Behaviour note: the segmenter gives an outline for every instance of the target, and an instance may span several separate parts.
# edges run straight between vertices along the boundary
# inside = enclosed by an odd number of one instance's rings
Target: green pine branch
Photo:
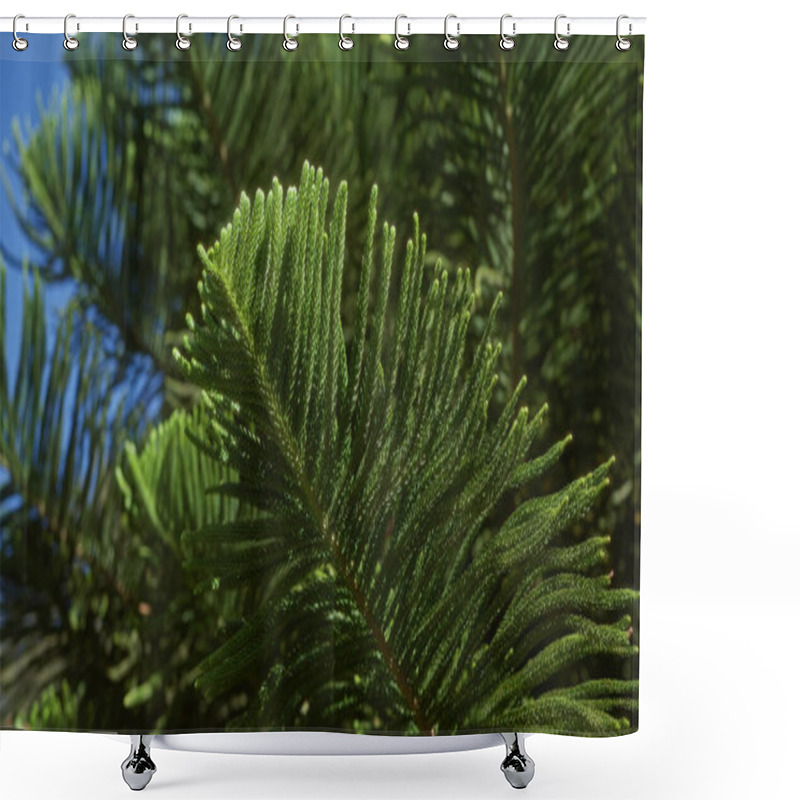
[[[487,422],[500,346],[491,342],[493,312],[471,360],[467,358],[466,338],[474,300],[469,272],[451,274],[425,264],[426,243],[416,221],[397,282],[394,273],[395,229],[385,223],[376,243],[377,191],[372,191],[353,342],[346,348],[340,314],[345,256],[346,184],[340,185],[329,213],[327,178],[306,164],[299,187],[284,191],[276,179],[270,193],[257,192],[252,203],[244,193],[232,220],[210,251],[201,247],[200,318],[188,317],[190,332],[176,357],[185,376],[203,389],[211,428],[200,444],[239,477],[219,488],[252,509],[253,520],[217,524],[184,534],[187,546],[203,550],[209,589],[252,589],[257,602],[226,641],[201,664],[198,684],[210,698],[233,689],[256,668],[266,676],[240,722],[273,726],[308,724],[341,725],[343,712],[397,730],[444,733],[467,729],[514,729],[522,696],[539,711],[528,719],[580,731],[625,729],[624,703],[598,704],[595,697],[563,694],[561,705],[548,699],[549,681],[597,654],[632,657],[628,615],[635,594],[589,577],[600,564],[607,538],[562,546],[558,535],[585,514],[607,484],[611,460],[559,491],[522,502],[496,530],[490,527],[491,516],[505,498],[555,462],[568,441],[532,458],[546,409],[532,416],[519,403],[521,383],[494,424]],[[561,587],[551,594],[536,590],[548,581]]]

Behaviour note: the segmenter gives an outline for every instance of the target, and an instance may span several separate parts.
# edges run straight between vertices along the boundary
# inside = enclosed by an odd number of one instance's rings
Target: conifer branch
[[[627,607],[631,595],[578,579],[603,556],[596,542],[556,548],[558,533],[585,513],[606,485],[611,461],[555,494],[528,500],[476,552],[474,548],[492,512],[507,492],[541,474],[557,460],[570,437],[531,461],[529,452],[540,431],[544,410],[530,418],[526,408],[518,408],[521,383],[494,426],[486,419],[500,347],[491,343],[491,318],[471,365],[463,364],[464,344],[472,301],[467,272],[424,279],[424,238],[416,231],[405,252],[393,344],[383,343],[392,275],[394,229],[384,224],[382,245],[374,256],[377,194],[372,194],[352,351],[345,363],[339,310],[343,269],[346,185],[339,186],[330,219],[325,205],[329,186],[321,171],[305,165],[299,187],[284,192],[276,180],[269,195],[243,196],[233,218],[211,250],[202,249],[201,320],[187,319],[191,333],[174,355],[185,376],[204,390],[212,426],[199,443],[209,455],[234,469],[239,479],[224,489],[263,517],[263,530],[285,547],[283,568],[260,581],[261,604],[248,624],[200,665],[198,683],[211,698],[228,687],[255,656],[278,682],[266,685],[245,716],[249,721],[289,710],[295,720],[308,713],[307,698],[316,698],[315,719],[329,723],[338,708],[367,708],[381,697],[379,715],[422,732],[453,731],[466,723],[478,729],[505,725],[520,693],[531,696],[553,673],[596,652],[621,655],[635,651],[597,618],[603,609]],[[351,655],[327,689],[298,683],[302,662],[328,657],[332,625],[336,644]],[[524,591],[552,574],[577,576],[557,607],[526,604]],[[235,565],[234,547],[245,545],[248,528],[228,526],[233,539],[227,545],[214,532],[215,560],[204,565],[215,586],[227,559]],[[617,726],[614,715],[595,709],[594,723]],[[187,534],[187,543],[212,541],[202,528]],[[523,564],[527,577],[517,585],[509,578]],[[294,660],[280,639],[292,631]],[[369,302],[374,268],[377,274],[373,310]],[[344,690],[346,701],[321,701]]]

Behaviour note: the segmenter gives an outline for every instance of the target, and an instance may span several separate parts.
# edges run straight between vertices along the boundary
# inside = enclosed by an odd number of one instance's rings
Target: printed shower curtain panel
[[[513,731],[612,736],[637,729],[637,695],[641,264],[641,175],[643,40],[621,53],[611,37],[574,37],[568,50],[554,49],[552,36],[520,36],[513,50],[501,51],[496,36],[470,36],[451,52],[434,36],[417,36],[407,51],[396,51],[389,36],[357,36],[353,50],[342,53],[336,36],[308,36],[290,53],[273,36],[247,36],[240,52],[228,52],[220,35],[196,35],[181,53],[170,35],[143,35],[135,51],[124,51],[118,34],[87,34],[76,51],[65,51],[60,36],[33,36],[25,53],[2,46],[2,264],[0,268],[0,448],[1,600],[0,723],[7,729],[152,733],[315,730],[424,736]]]

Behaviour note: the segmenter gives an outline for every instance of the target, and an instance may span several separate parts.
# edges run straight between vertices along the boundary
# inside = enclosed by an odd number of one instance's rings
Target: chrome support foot
[[[525,751],[523,734],[515,733],[502,733],[506,748],[506,757],[501,764],[501,769],[510,785],[517,789],[524,789],[534,777],[535,765],[530,756]]]
[[[121,765],[123,779],[132,790],[138,791],[144,789],[149,783],[157,768],[150,756],[150,745],[154,737],[150,735],[130,735],[131,743],[131,750],[129,755]]]

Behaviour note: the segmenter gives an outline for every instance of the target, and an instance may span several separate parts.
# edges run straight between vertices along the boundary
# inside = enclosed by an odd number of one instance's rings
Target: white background
[[[617,740],[535,736],[527,741],[538,770],[527,796],[544,799],[797,798],[800,700],[796,644],[800,630],[800,525],[797,504],[800,446],[797,386],[800,302],[799,203],[796,48],[800,32],[799,5],[664,2],[584,2],[493,5],[484,0],[405,0],[347,0],[346,6],[300,0],[278,5],[239,0],[234,8],[206,0],[141,0],[129,6],[117,0],[19,0],[19,8],[6,5],[4,15],[151,15],[258,16],[419,15],[618,16],[647,16],[644,128],[644,277],[640,732]],[[499,768],[503,748],[468,753],[417,756],[313,758],[209,755],[153,750],[159,770],[146,792],[152,798],[479,798],[512,796]],[[4,731],[0,735],[0,794],[5,799],[130,797],[119,770],[128,746],[98,735]]]

